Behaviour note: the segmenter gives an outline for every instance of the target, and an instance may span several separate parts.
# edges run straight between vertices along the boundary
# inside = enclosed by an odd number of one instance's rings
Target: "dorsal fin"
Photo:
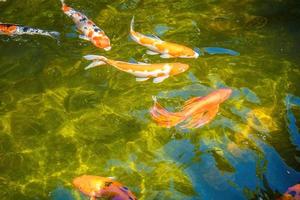
[[[145,35],[154,39],[156,39],[162,41],[161,38],[160,38],[157,36],[153,34],[147,34]]]
[[[128,62],[132,64],[137,64],[138,63],[135,59],[131,57]]]

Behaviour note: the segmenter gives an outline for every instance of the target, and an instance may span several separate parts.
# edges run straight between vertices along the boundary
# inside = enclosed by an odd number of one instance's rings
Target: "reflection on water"
[[[300,106],[300,97],[297,97],[290,94],[289,93],[286,97],[285,101],[287,112],[288,128],[292,142],[293,144],[297,146],[297,148],[300,148],[300,136],[299,129],[297,126],[296,122],[296,118],[294,114],[293,113],[292,108],[295,106]]]
[[[113,176],[126,185],[141,199],[149,200],[172,199],[274,199],[300,180],[299,153],[299,101],[299,39],[299,10],[295,1],[234,1],[230,3],[217,1],[182,1],[118,0],[113,2],[98,0],[69,2],[96,22],[112,38],[112,50],[108,52],[100,51],[87,42],[79,40],[72,21],[67,20],[61,10],[59,1],[31,1],[17,2],[12,1],[0,2],[0,20],[60,31],[62,35],[60,45],[43,38],[30,37],[10,38],[0,36],[0,194],[2,199],[87,199],[73,189],[70,182],[75,177],[85,174],[104,176]],[[222,54],[212,55],[205,53],[197,59],[176,59],[172,61],[188,63],[191,68],[180,76],[172,77],[158,85],[148,82],[138,83],[129,75],[106,65],[87,72],[83,69],[88,63],[81,58],[87,54],[99,54],[116,59],[128,60],[132,58],[139,61],[158,63],[164,61],[158,57],[145,54],[146,49],[128,40],[129,24],[133,14],[137,18],[136,28],[144,33],[160,35],[163,39],[194,47],[220,47],[224,49],[208,49]],[[149,108],[153,105],[152,96],[157,96],[168,110],[177,110],[184,101],[192,97],[205,95],[220,87],[231,87],[234,93],[221,107],[219,113],[210,124],[196,130],[167,129],[159,127],[150,119]],[[223,55],[225,48],[240,52],[239,56]]]

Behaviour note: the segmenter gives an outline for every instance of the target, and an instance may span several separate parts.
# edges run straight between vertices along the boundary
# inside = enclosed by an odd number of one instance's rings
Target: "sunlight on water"
[[[123,0],[109,1],[105,0],[79,1],[66,0],[67,4],[89,16],[111,38],[112,50],[106,52],[79,38],[74,24],[60,9],[60,1],[17,1],[0,1],[0,21],[27,25],[62,32],[60,41],[38,36],[0,37],[0,199],[29,199],[78,200],[87,198],[74,189],[71,184],[73,178],[85,174],[114,177],[133,191],[139,199],[151,200],[170,199],[174,200],[189,199],[274,199],[300,180],[299,165],[300,160],[299,145],[300,92],[299,45],[299,6],[292,1],[270,1],[266,3],[259,1],[233,1],[229,2],[185,0],[179,1]],[[189,130],[177,127],[169,129],[160,127],[152,121],[149,110],[153,104],[152,96],[157,96],[159,102],[170,111],[180,110],[183,102],[193,97],[206,95],[218,88],[229,87],[234,91],[231,98],[221,104],[219,112],[212,122],[200,128]],[[116,60],[156,63],[163,62],[181,62],[191,65],[187,72],[169,78],[160,84],[154,84],[150,81],[136,82],[133,76],[106,65],[88,70],[83,69],[89,64],[82,57],[88,54],[103,55]],[[201,52],[199,59],[163,59],[145,54],[146,49],[129,39],[129,25],[133,14],[135,18],[135,30],[145,34],[157,34],[161,39],[179,43]]]

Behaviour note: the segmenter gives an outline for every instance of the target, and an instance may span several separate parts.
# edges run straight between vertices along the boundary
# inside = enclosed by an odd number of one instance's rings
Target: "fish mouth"
[[[104,50],[107,51],[111,50],[111,46],[107,47],[105,47]]]

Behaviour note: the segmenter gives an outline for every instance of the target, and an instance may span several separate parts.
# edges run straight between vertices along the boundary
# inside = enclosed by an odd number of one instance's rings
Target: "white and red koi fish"
[[[77,28],[81,33],[81,35],[79,35],[79,38],[92,42],[95,46],[99,48],[103,48],[104,50],[109,51],[111,48],[110,43],[110,39],[106,36],[104,31],[97,26],[94,22],[88,19],[88,17],[81,13],[68,6],[64,3],[64,0],[61,0],[62,4],[62,9],[65,14],[72,18]]]
[[[223,89],[219,89],[203,97],[196,97],[186,101],[183,107],[182,111],[176,112],[170,112],[163,108],[157,101],[155,97],[154,98],[155,105],[151,108],[150,112],[154,120],[161,126],[169,128],[175,126],[180,123],[184,122],[186,123],[180,127],[189,128],[197,128],[202,126],[208,123],[213,120],[217,113],[219,109],[219,104],[223,102],[231,96],[232,90],[225,88]]]
[[[90,200],[95,200],[98,198],[103,198],[113,200],[137,200],[137,199],[134,195],[129,189],[119,182],[118,182],[111,178],[102,177],[98,176],[84,175],[79,177],[78,177],[73,180],[73,185],[78,189],[84,194],[90,197]]]
[[[15,24],[4,23],[0,23],[0,34],[3,35],[13,36],[20,35],[37,35],[48,36],[58,40],[60,33],[55,31],[50,31],[42,30],[37,28],[33,28],[28,26],[24,26]]]
[[[161,54],[160,57],[165,58],[173,58],[177,57],[182,58],[198,58],[199,54],[190,48],[179,44],[168,42],[162,40],[156,36],[150,37],[134,31],[133,26],[134,28],[134,17],[133,17],[131,22],[130,31],[130,35],[133,40],[139,44],[146,47],[150,49],[151,50],[147,50],[147,54],[152,55]]]
[[[154,83],[159,83],[163,81],[169,77],[170,76],[176,75],[185,71],[189,68],[189,65],[181,63],[161,63],[157,64],[137,63],[130,63],[108,59],[107,58],[103,56],[92,55],[88,55],[83,57],[87,60],[93,60],[93,62],[88,66],[84,69],[89,69],[97,66],[102,65],[108,64],[113,66],[122,71],[132,74],[137,77],[135,81],[145,81],[151,78],[155,78],[153,80]]]

